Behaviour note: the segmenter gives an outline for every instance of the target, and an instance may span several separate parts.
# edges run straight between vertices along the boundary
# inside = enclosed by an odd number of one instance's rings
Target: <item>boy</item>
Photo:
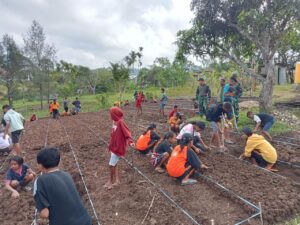
[[[50,107],[51,107],[54,120],[55,119],[57,119],[59,115],[59,104],[56,99],[54,99]]]
[[[81,103],[78,99],[78,97],[76,97],[75,101],[72,102],[73,106],[74,104],[76,114],[78,114],[80,111],[81,107]]]
[[[225,120],[224,116],[226,115],[227,119],[230,120],[232,119],[232,105],[227,102],[223,102],[225,103],[220,103],[216,105],[211,106],[207,111],[206,116],[206,120],[209,121],[213,132],[212,135],[210,142],[210,146],[220,148],[224,148],[224,143],[221,143],[220,134],[221,133],[223,138],[223,134],[228,139],[224,140],[228,143],[233,143],[229,138],[229,127],[227,128],[221,127],[221,119]],[[212,143],[216,141],[217,142],[217,146],[212,146]]]
[[[7,134],[4,138],[4,133],[2,127],[0,127],[0,153],[4,155],[8,155],[10,153],[11,149],[11,140],[9,136]]]
[[[64,111],[68,113],[68,101],[66,96],[63,101],[63,103]]]
[[[110,114],[111,118],[113,121],[111,136],[108,148],[111,154],[111,157],[109,163],[110,173],[110,177],[108,181],[108,182],[103,186],[109,190],[111,190],[113,186],[117,185],[120,183],[118,171],[118,166],[117,164],[120,158],[124,156],[126,152],[126,147],[128,143],[132,148],[136,145],[133,142],[131,134],[129,129],[123,120],[123,113],[121,109],[117,107],[112,107],[110,110]]]
[[[165,89],[163,88],[161,88],[162,96],[160,100],[160,115],[164,116],[164,107],[166,106],[168,99],[167,94],[166,96]]]
[[[172,131],[177,134],[178,134],[180,130],[179,127],[179,126],[181,122],[180,118],[180,114],[178,113],[177,113],[169,119],[170,129]]]
[[[242,130],[244,134],[243,137],[247,140],[246,144],[245,151],[240,157],[240,159],[249,158],[250,158],[252,163],[259,166],[267,169],[274,172],[278,171],[272,168],[275,163],[276,163],[277,159],[277,154],[276,150],[263,136],[259,135],[253,133],[250,128],[246,127]]]
[[[2,108],[5,114],[4,117],[5,123],[6,121],[6,126],[5,128],[3,137],[5,138],[8,134],[9,133],[11,133],[13,147],[15,154],[20,155],[22,151],[19,141],[21,136],[21,134],[24,129],[25,120],[23,116],[19,113],[10,108],[10,106],[8,105],[4,105]]]
[[[71,176],[66,172],[60,170],[58,166],[60,161],[60,151],[56,148],[45,148],[38,152],[37,157],[38,168],[42,174],[35,180],[33,192],[36,208],[40,213],[40,218],[49,218],[49,225],[56,225],[60,224],[69,225],[92,225],[91,219],[81,200]]]
[[[169,114],[169,119],[175,115],[178,111],[178,106],[176,105],[174,105],[173,109]]]
[[[159,143],[155,149],[153,155],[152,153],[151,162],[152,160],[154,167],[155,165],[155,171],[159,173],[163,173],[165,172],[164,168],[171,154],[173,149],[172,148],[173,145],[176,144],[176,134],[171,131],[170,131],[166,133],[163,140]]]
[[[262,135],[268,138],[272,141],[272,138],[268,131],[269,131],[274,124],[275,122],[275,118],[272,116],[268,114],[262,113],[254,114],[254,113],[250,111],[248,112],[247,113],[247,117],[253,120],[256,124],[255,129],[254,127],[253,133],[254,133],[260,130]]]
[[[196,92],[196,100],[198,101],[199,113],[199,114],[201,117],[206,114],[207,106],[208,108],[208,103],[210,100],[211,96],[211,92],[209,86],[205,84],[205,80],[203,78],[199,78],[199,85]]]

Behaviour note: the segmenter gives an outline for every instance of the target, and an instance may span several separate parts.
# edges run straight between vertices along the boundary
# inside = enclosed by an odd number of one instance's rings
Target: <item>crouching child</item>
[[[156,124],[152,123],[148,126],[147,130],[137,139],[136,146],[135,146],[137,151],[144,155],[147,155],[150,151],[152,152],[155,146],[160,139],[160,136],[157,134],[156,129]]]
[[[19,156],[14,156],[9,160],[10,168],[7,172],[5,181],[5,185],[6,189],[12,192],[12,197],[15,198],[20,196],[18,191],[17,190],[17,189],[22,188],[26,191],[30,191],[32,187],[26,186],[34,179],[35,175],[35,174],[29,166],[25,164],[23,158]]]
[[[172,152],[166,167],[169,175],[178,179],[181,183],[181,185],[186,185],[198,183],[195,179],[191,179],[191,177],[195,177],[200,169],[205,169],[209,168],[206,165],[202,164],[196,154],[191,148],[193,140],[193,136],[189,133],[185,133],[180,141],[180,145],[177,145]]]
[[[151,157],[152,164],[154,165],[155,169],[158,173],[164,173],[165,171],[165,167],[171,154],[173,149],[173,145],[176,144],[177,141],[175,133],[174,133],[170,131],[166,133],[163,140],[159,143],[158,144],[153,153]]]

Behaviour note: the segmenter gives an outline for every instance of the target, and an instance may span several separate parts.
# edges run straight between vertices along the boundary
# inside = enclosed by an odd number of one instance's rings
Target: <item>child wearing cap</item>
[[[136,143],[136,150],[138,151],[142,154],[146,155],[151,151],[152,151],[156,143],[160,140],[160,136],[157,134],[156,125],[157,124],[151,123],[148,127],[146,131],[139,137]]]
[[[205,169],[209,168],[207,166],[201,163],[201,162],[195,153],[192,149],[193,137],[190,133],[185,133],[180,140],[180,144],[175,147],[170,157],[166,167],[169,175],[178,179],[181,183],[181,185],[185,185],[194,184],[198,182],[194,179],[190,179],[195,173],[197,171],[201,169],[199,168]]]
[[[277,152],[275,148],[261,135],[254,134],[251,130],[250,128],[247,127],[243,128],[243,136],[246,140],[246,144],[244,153],[240,155],[240,159],[249,158],[250,158],[252,163],[259,166],[267,169],[271,171],[278,171],[273,169],[273,167],[277,160]]]

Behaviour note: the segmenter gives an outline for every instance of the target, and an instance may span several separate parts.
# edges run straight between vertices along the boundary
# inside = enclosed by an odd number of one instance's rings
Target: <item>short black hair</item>
[[[174,105],[174,108],[178,108],[178,106],[176,105]]]
[[[160,90],[164,92],[166,90],[164,88],[160,88],[162,89]]]
[[[11,157],[9,161],[9,162],[13,161],[17,162],[18,165],[22,165],[24,163],[24,159],[21,157],[16,155],[16,156]]]
[[[169,132],[165,133],[164,138],[166,140],[170,138],[175,136],[175,133],[171,131],[167,131]]]
[[[254,113],[252,111],[248,111],[247,113],[247,117],[248,117],[252,114]]]
[[[199,78],[198,81],[204,81],[204,78]]]
[[[2,109],[4,110],[5,109],[10,109],[10,106],[8,105],[3,105]]]
[[[51,147],[49,148],[44,148],[39,151],[37,155],[37,163],[42,165],[43,167],[47,169],[49,168],[53,168],[58,166],[60,161],[60,152],[58,148]]]
[[[196,124],[196,126],[197,126],[202,130],[204,130],[206,126],[204,122],[200,121],[199,120]]]
[[[248,136],[248,137],[252,136],[253,132],[252,131],[249,127],[244,127],[242,130],[242,132]]]
[[[227,102],[224,102],[223,105],[223,109],[227,112],[231,112],[232,108],[232,107],[231,103]]]

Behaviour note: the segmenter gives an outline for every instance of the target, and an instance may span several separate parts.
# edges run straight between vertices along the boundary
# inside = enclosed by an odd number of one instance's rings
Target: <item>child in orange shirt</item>
[[[169,119],[170,129],[172,131],[177,135],[179,132],[179,126],[181,121],[180,119],[180,115],[181,114],[177,113]]]
[[[197,175],[196,171],[201,169],[205,169],[209,168],[206,165],[202,164],[196,154],[191,148],[193,140],[193,136],[189,133],[185,133],[180,141],[180,145],[176,146],[173,151],[169,159],[167,166],[166,166],[168,174],[172,177],[174,177],[178,179],[181,183],[181,185],[185,185],[194,184],[198,182],[194,179],[190,179],[193,175]]]

